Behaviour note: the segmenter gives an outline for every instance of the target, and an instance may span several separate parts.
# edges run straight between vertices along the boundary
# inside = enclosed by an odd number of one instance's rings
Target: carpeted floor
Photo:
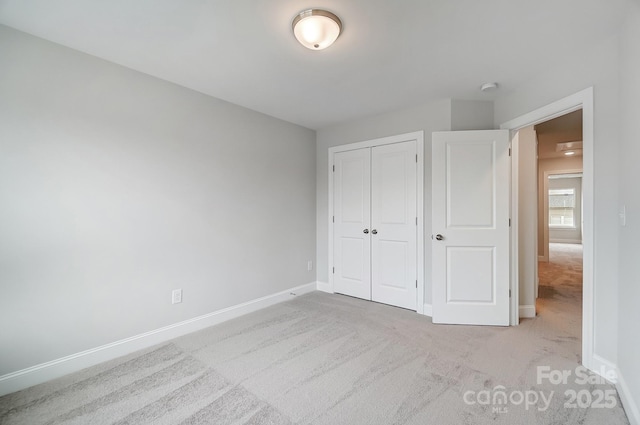
[[[551,319],[555,319],[557,323],[552,326],[554,328],[569,326],[572,330],[570,332],[580,339],[581,335],[582,315],[582,281],[583,259],[583,249],[581,244],[571,244],[549,243],[549,262],[538,262],[539,288],[539,297],[536,304],[537,314]],[[580,353],[581,339],[576,346],[576,352]]]
[[[429,318],[409,311],[338,295],[315,292],[296,299],[42,385],[0,398],[0,424],[280,424],[352,424],[559,424],[629,424],[612,385],[604,383],[581,383],[577,371],[580,348],[580,317],[571,317],[579,306],[580,292],[572,282],[546,282],[541,288],[540,315],[534,319],[523,320],[520,326],[507,328],[433,325]],[[554,385],[547,376],[538,373],[537,367],[546,367],[545,371],[570,373],[565,382]],[[499,396],[503,390],[507,397],[504,404]]]

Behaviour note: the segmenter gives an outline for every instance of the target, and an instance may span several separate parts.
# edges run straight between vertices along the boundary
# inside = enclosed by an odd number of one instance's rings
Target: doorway
[[[594,351],[594,224],[593,216],[594,206],[594,119],[593,88],[591,87],[525,114],[503,124],[501,128],[510,130],[514,133],[523,128],[541,123],[578,110],[582,108],[583,128],[583,178],[582,183],[583,201],[583,233],[582,238],[583,256],[582,303],[582,354],[581,358],[583,366],[595,371],[600,363],[596,358]],[[512,228],[512,291],[515,295],[511,300],[511,325],[518,325],[520,317],[520,301],[519,294],[521,287],[519,277],[519,235],[518,228],[520,224],[519,213],[518,190],[512,190],[512,217],[514,221]],[[512,187],[517,188],[519,180],[519,166],[517,161],[513,160],[512,167]],[[527,284],[522,281],[522,289],[527,288]],[[513,145],[514,153],[518,148],[518,144]]]
[[[553,269],[559,273],[563,270],[557,262],[567,257],[557,252],[577,254],[578,250],[558,245],[563,244],[582,245],[583,223],[582,205],[583,137],[582,108],[546,121],[520,129],[513,138],[518,147],[516,151],[518,166],[518,220],[519,244],[520,318],[531,318],[536,316],[539,294],[539,285],[549,285],[556,281],[550,274]],[[547,267],[551,260],[557,267]],[[556,248],[556,252],[551,252],[550,247]],[[581,275],[578,282],[581,290]]]
[[[533,126],[533,130],[537,142],[538,198],[538,210],[537,231],[539,243],[536,263],[538,267],[535,289],[535,305],[537,314],[543,316],[550,309],[561,312],[566,333],[573,335],[577,345],[581,337],[582,313],[583,251],[582,246],[583,224],[582,182],[583,178],[583,128],[582,109],[569,113]],[[576,355],[579,356],[579,346],[576,345]]]
[[[517,146],[514,160],[518,166],[518,212],[519,254],[520,318],[531,318],[539,314],[545,300],[540,300],[540,284],[546,288],[542,295],[548,297],[566,288],[555,288],[552,292],[550,286],[569,284],[568,275],[575,290],[570,298],[581,304],[582,274],[582,242],[583,226],[582,213],[583,131],[582,108],[563,115],[518,130],[512,140]]]

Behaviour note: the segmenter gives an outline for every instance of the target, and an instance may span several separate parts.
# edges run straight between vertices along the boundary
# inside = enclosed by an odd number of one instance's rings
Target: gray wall
[[[595,118],[594,129],[595,207],[594,213],[595,231],[594,237],[595,241],[594,265],[595,335],[594,347],[596,355],[615,363],[617,358],[618,300],[618,226],[617,222],[618,204],[618,129],[619,125],[618,68],[618,37],[612,37],[594,45],[585,51],[569,53],[564,62],[556,64],[545,73],[531,80],[509,94],[495,101],[495,123],[499,125],[520,116],[589,87],[594,86]]]
[[[451,99],[451,130],[455,131],[474,130],[488,130],[493,129],[494,110],[492,101],[468,100],[461,100]]]
[[[0,284],[3,290],[0,299],[0,375],[65,356],[300,285],[316,281],[314,272],[307,272],[307,261],[315,259],[315,132],[183,88],[0,26]],[[183,304],[170,305],[170,293],[173,288],[183,288]]]
[[[425,135],[425,171],[424,182],[425,194],[424,199],[425,249],[425,303],[431,304],[431,241],[429,237],[431,232],[431,132],[438,131],[474,129],[493,129],[493,102],[452,100],[446,99],[402,110],[343,124],[338,126],[322,129],[317,132],[317,164],[316,168],[317,200],[317,273],[318,281],[328,283],[328,167],[328,151],[330,147],[423,130]]]
[[[638,323],[640,323],[640,309],[638,305],[640,298],[640,236],[640,191],[638,187],[640,180],[640,168],[637,163],[640,158],[640,74],[640,5],[635,4],[630,6],[627,16],[627,21],[622,30],[620,53],[621,60],[620,73],[621,100],[620,107],[621,122],[620,149],[620,197],[619,206],[625,205],[627,218],[625,227],[620,227],[619,272],[619,302],[618,309],[619,321],[618,354],[618,366],[625,379],[625,383],[636,405],[636,409],[640,408],[640,338],[638,338]],[[613,222],[618,217],[612,217]]]

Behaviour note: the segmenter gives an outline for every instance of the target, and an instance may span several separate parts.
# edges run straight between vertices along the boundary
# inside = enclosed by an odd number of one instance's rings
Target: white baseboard
[[[326,282],[317,281],[316,284],[316,289],[319,291],[329,293],[334,293],[332,288],[330,284]]]
[[[631,393],[621,372],[617,369],[617,381],[616,386],[619,396],[628,419],[631,425],[640,425],[640,412],[639,408],[631,394]]]
[[[427,316],[432,317],[433,313],[432,312],[432,305],[430,304],[424,304],[424,307],[423,314]]]
[[[27,388],[76,371],[167,341],[174,338],[200,330],[223,322],[291,299],[296,296],[315,291],[317,286],[316,281],[270,295],[190,319],[81,352],[4,375],[0,377],[0,396]]]
[[[605,378],[612,374],[616,376],[618,372],[615,364],[604,358],[594,353],[591,357],[590,364],[585,364],[585,366],[593,372]]]
[[[593,372],[607,379],[611,376],[615,376],[616,379],[614,383],[623,407],[631,425],[640,425],[640,411],[637,404],[634,399],[629,388],[626,383],[624,376],[617,366],[617,365],[594,353],[591,358],[591,364],[586,366]]]
[[[535,305],[520,305],[519,308],[519,317],[522,318],[535,318],[536,316],[536,310]]]
[[[575,244],[582,244],[582,240],[572,239],[554,238],[549,240],[550,243],[556,243]]]
[[[544,255],[539,255],[538,257],[538,261],[541,262],[548,262],[548,257]]]

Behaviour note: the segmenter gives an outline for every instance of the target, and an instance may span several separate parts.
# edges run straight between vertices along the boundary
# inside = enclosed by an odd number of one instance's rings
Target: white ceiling
[[[0,23],[128,67],[267,114],[314,129],[443,98],[491,100],[508,92],[547,68],[575,49],[582,49],[616,32],[628,0],[245,0],[0,0]],[[309,7],[323,7],[335,13],[343,20],[344,32],[333,46],[323,51],[311,51],[298,44],[292,34],[291,21],[298,12]],[[498,81],[502,88],[494,94],[481,93],[478,88],[483,82]]]

